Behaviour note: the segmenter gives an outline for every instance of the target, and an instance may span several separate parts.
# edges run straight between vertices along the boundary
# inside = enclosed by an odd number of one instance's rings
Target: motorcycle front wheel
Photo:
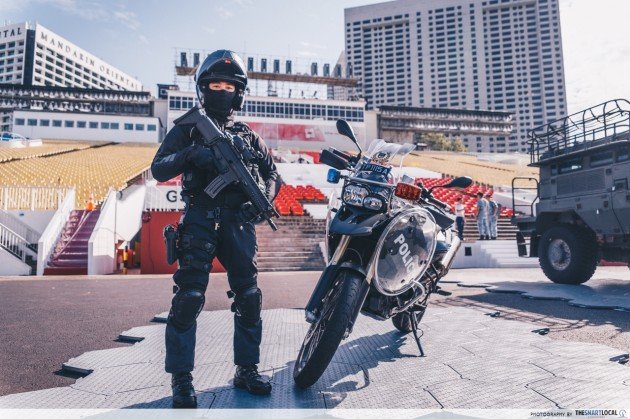
[[[341,270],[338,274],[331,289],[324,299],[321,310],[321,314],[316,322],[312,323],[303,342],[294,366],[293,378],[299,388],[306,388],[312,385],[321,377],[334,355],[339,345],[345,336],[355,308],[360,294],[361,285],[364,278],[356,272],[348,270]]]

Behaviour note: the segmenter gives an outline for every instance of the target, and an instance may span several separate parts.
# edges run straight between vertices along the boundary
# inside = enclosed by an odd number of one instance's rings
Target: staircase
[[[274,220],[279,230],[274,232],[266,222],[257,225],[256,230],[258,246],[257,262],[258,270],[262,272],[277,271],[289,271],[322,270],[325,266],[323,257],[318,243],[324,241],[325,231],[325,220],[315,219],[308,215],[303,216],[284,216]]]
[[[538,258],[519,257],[517,247],[516,240],[481,240],[476,242],[479,248],[478,258],[483,258],[483,264],[479,265],[488,268],[527,268],[539,266]]]
[[[512,225],[509,218],[499,218],[497,222],[497,233],[498,235],[497,240],[516,240],[516,233],[519,229],[516,226]],[[465,226],[464,227],[464,239],[468,241],[474,241],[479,239],[479,230],[478,230],[476,218],[472,217],[467,217]],[[455,232],[457,227],[454,225]]]
[[[73,210],[70,215],[61,233],[60,238],[55,247],[48,263],[44,271],[44,275],[86,275],[88,266],[88,242],[94,228],[98,220],[100,210],[89,211],[81,210]]]

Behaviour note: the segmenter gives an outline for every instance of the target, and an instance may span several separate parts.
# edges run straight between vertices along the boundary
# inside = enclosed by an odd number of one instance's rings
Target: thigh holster
[[[196,238],[191,233],[182,233],[179,239],[180,267],[185,268],[189,267],[210,273],[211,267],[211,263],[217,248],[216,244],[210,241],[201,240]]]

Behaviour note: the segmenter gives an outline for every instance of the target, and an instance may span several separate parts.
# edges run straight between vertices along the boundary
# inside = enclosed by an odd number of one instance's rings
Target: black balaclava
[[[232,114],[233,102],[237,92],[229,92],[225,90],[213,90],[208,88],[204,93],[204,108],[207,114],[221,120],[225,120]]]

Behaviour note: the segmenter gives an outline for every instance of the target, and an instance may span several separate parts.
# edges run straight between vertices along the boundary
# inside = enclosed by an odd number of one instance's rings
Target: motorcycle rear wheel
[[[337,275],[333,286],[325,298],[319,318],[316,322],[312,323],[303,342],[294,366],[293,376],[297,387],[306,388],[314,384],[322,375],[332,359],[339,345],[345,336],[360,294],[361,286],[364,278],[356,272],[348,270],[341,270]]]

